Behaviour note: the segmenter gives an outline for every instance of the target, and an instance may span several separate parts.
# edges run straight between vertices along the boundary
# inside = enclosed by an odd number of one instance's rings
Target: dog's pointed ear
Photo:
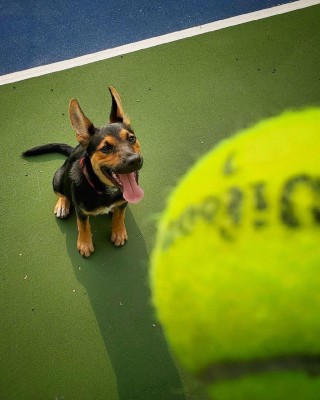
[[[129,126],[130,124],[130,120],[126,114],[124,113],[122,104],[120,96],[116,89],[111,86],[109,86],[109,90],[112,98],[112,103],[109,121],[111,123],[121,122]]]
[[[85,148],[87,147],[90,141],[92,136],[95,132],[95,129],[93,125],[90,121],[84,114],[81,109],[77,100],[73,98],[70,100],[69,107],[69,114],[72,125],[76,133],[76,137],[78,142]]]

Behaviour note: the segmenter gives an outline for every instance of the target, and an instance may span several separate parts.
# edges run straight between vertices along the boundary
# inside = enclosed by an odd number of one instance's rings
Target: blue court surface
[[[54,2],[50,0],[37,1],[27,0],[10,1],[0,0],[0,52],[1,56],[0,75],[76,57],[157,36],[251,12],[290,2],[281,0],[249,0],[245,1],[227,0],[210,1],[206,0],[183,0],[174,2],[169,0],[152,1],[142,0],[131,1],[127,0],[114,1],[106,0],[77,1],[73,0],[69,1],[59,0]]]
[[[79,0],[0,0],[0,118],[1,124],[0,215],[2,227],[0,270],[0,400],[207,400],[208,396],[202,384],[180,366],[168,345],[152,303],[149,280],[150,256],[154,247],[158,220],[167,203],[168,195],[187,170],[204,154],[223,140],[263,119],[277,115],[288,110],[320,105],[320,0],[285,1],[281,0],[183,0],[179,1]],[[62,142],[73,146],[77,144],[68,114],[68,105],[71,98],[76,98],[87,117],[98,126],[105,124],[109,116],[111,101],[107,86],[113,85],[120,93],[125,111],[129,116],[141,144],[145,163],[138,178],[146,196],[140,203],[128,205],[126,223],[129,239],[125,246],[117,249],[110,241],[110,216],[90,217],[95,251],[90,258],[82,258],[76,249],[77,227],[75,212],[62,221],[52,213],[56,199],[51,186],[53,174],[65,160],[65,156],[53,154],[25,159],[20,154],[27,149],[43,143]],[[304,400],[299,381],[292,380],[290,400]],[[314,393],[306,399],[318,400],[320,396],[319,389]],[[261,400],[252,395],[244,400]],[[318,374],[313,382],[320,387]]]

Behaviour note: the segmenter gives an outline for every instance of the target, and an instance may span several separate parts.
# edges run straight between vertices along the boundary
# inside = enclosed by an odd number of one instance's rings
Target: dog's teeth
[[[117,184],[121,185],[121,183],[116,173],[112,172],[111,173],[112,178],[116,181],[114,182],[117,182]]]

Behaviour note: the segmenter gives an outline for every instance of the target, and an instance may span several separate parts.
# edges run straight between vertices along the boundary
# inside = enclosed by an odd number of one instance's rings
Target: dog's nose
[[[136,169],[140,169],[142,166],[143,160],[141,156],[142,155],[137,154],[133,154],[127,157],[126,163],[128,167]]]

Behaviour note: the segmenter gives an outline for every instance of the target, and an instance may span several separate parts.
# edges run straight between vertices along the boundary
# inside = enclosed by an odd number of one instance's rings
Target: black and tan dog
[[[143,196],[143,191],[138,184],[138,170],[142,168],[143,161],[139,143],[130,125],[130,121],[124,113],[120,97],[118,93],[113,87],[109,87],[112,99],[112,104],[109,124],[100,128],[96,128],[83,113],[76,99],[71,100],[69,106],[70,119],[79,145],[74,148],[68,145],[55,143],[35,147],[23,153],[24,157],[48,153],[62,153],[68,157],[64,164],[58,169],[53,178],[53,190],[59,198],[53,211],[58,218],[64,218],[70,213],[70,204],[74,206],[77,217],[78,233],[77,248],[82,256],[87,257],[94,251],[89,216],[112,212],[112,226],[111,241],[117,246],[123,245],[128,237],[124,222],[127,203],[137,203]]]

